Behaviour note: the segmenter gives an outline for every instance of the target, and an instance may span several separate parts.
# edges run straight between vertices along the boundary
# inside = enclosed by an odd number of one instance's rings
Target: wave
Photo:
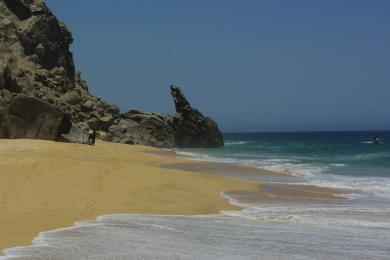
[[[375,153],[364,153],[355,155],[350,159],[353,160],[363,160],[380,159],[390,159],[390,152],[377,152]]]
[[[390,223],[389,218],[390,208],[377,208],[364,205],[306,204],[279,204],[275,205],[247,206],[241,211],[225,211],[218,214],[197,216],[161,215],[135,215],[121,214],[100,216],[94,221],[78,221],[74,226],[40,233],[33,241],[33,246],[13,248],[4,250],[5,256],[0,259],[14,259],[19,257],[25,259],[153,259],[244,259],[289,259],[293,256],[300,259],[329,259],[336,254],[341,259],[387,259]]]
[[[239,211],[224,211],[220,213],[229,216],[238,217],[250,220],[263,221],[279,221],[303,224],[310,224],[320,226],[326,226],[331,227],[340,226],[354,228],[364,227],[369,228],[373,228],[390,229],[390,221],[387,219],[390,214],[390,208],[388,207],[380,208],[368,205],[367,204],[358,206],[353,204],[345,205],[332,205],[310,204],[298,204],[290,205],[286,204],[261,206],[241,204],[235,204],[244,208]],[[349,214],[349,218],[345,216]]]
[[[342,167],[347,166],[347,164],[339,163],[331,163],[330,165],[338,167]]]
[[[378,177],[372,177],[346,176],[330,174],[324,174],[320,176],[311,177],[307,177],[308,182],[311,183],[322,186],[340,189],[346,190],[352,192],[350,198],[360,198],[362,197],[374,199],[373,198],[381,199],[390,200],[390,178]]]
[[[228,163],[274,171],[288,174],[297,177],[303,177],[302,182],[308,185],[308,183],[324,187],[328,187],[342,189],[351,192],[348,196],[350,198],[356,198],[364,194],[367,196],[372,196],[383,199],[390,200],[390,178],[367,176],[366,177],[358,176],[342,175],[332,174],[332,171],[336,168],[346,167],[349,165],[342,163],[319,164],[307,163],[302,163],[302,161],[294,158],[288,159],[283,158],[267,159],[241,159],[229,157],[221,157],[198,153],[183,151],[178,151],[176,153],[188,156],[193,160],[215,162]],[[373,154],[369,154],[364,158],[372,158],[378,156],[384,156],[383,154],[379,155],[377,153]]]
[[[390,178],[382,177],[353,176],[332,174],[329,166],[323,166],[307,164],[299,164],[286,163],[282,164],[264,167],[266,169],[290,174],[299,177],[303,177],[304,181],[303,184],[309,183],[314,185],[345,190],[349,192],[346,196],[352,199],[355,198],[360,198],[363,196],[373,197],[381,199],[390,200]],[[331,164],[331,166],[341,167],[345,167],[345,164]]]
[[[309,175],[313,173],[319,173],[324,171],[328,167],[323,167],[313,166],[309,164],[304,164],[300,163],[300,160],[292,158],[292,159],[277,158],[269,159],[242,159],[227,157],[221,157],[215,156],[199,153],[184,151],[176,151],[177,154],[182,155],[189,157],[193,160],[214,162],[227,163],[237,164],[243,166],[254,167],[269,170],[286,173],[297,176]]]
[[[225,142],[226,147],[227,146],[236,145],[243,145],[254,142],[255,141],[232,141],[230,142],[229,141]]]
[[[389,228],[388,211],[375,211],[374,216],[369,209],[334,208],[306,207],[295,205],[288,207],[250,207],[242,211],[226,212],[216,215],[190,216],[132,215],[107,215],[98,217],[96,221],[77,222],[74,226],[40,233],[31,246],[8,249],[4,251],[5,256],[0,259],[12,259],[16,258],[29,259],[168,259],[310,259],[328,259],[334,257],[342,259],[387,259],[388,255]]]
[[[283,158],[275,159],[243,159],[228,157],[221,157],[215,156],[199,153],[184,151],[176,151],[177,154],[186,156],[192,159],[192,160],[201,161],[236,164],[243,166],[268,169],[266,167],[288,165],[299,162],[295,159],[281,159]],[[282,169],[277,171],[283,171]]]

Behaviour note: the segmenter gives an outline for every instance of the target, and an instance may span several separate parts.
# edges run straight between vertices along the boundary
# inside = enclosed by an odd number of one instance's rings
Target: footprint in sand
[[[93,178],[91,188],[91,194],[85,204],[85,208],[88,210],[94,210],[96,206],[97,203],[101,197],[101,192],[102,192],[104,188],[103,183],[103,174],[108,174],[108,171],[104,171],[99,173]]]
[[[1,199],[1,203],[0,205],[2,206],[0,206],[2,210],[6,210],[8,206],[8,200],[9,202],[8,197],[9,196],[5,193],[4,192]]]

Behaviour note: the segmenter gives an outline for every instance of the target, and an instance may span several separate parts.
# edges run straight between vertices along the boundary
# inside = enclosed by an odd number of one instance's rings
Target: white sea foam
[[[347,164],[339,163],[334,163],[330,164],[330,165],[338,167],[342,167],[347,166]]]
[[[277,164],[266,166],[263,167],[263,168],[274,171],[288,173],[295,176],[299,177],[303,177],[312,176],[315,174],[319,174],[323,172],[329,168],[326,166],[316,166],[308,164],[296,163],[292,163],[288,162],[286,163]]]
[[[344,176],[338,175],[327,174],[327,175],[316,176],[315,178],[311,177],[307,178],[309,182],[318,185],[322,186],[342,189],[352,191],[352,197],[358,195],[363,196],[361,195],[372,196],[379,198],[386,199],[390,201],[390,182],[389,178],[375,177]]]
[[[352,216],[348,211],[327,209],[275,207],[267,210],[257,209],[248,209],[245,216],[226,213],[219,215],[193,216],[110,215],[99,217],[96,221],[82,222],[73,227],[40,233],[34,241],[32,247],[16,248],[6,250],[4,259],[89,259],[387,259],[389,248],[390,233],[387,226],[364,225],[364,218],[360,218],[354,225],[346,220],[353,218],[357,213],[361,215],[366,213],[354,212]],[[313,216],[315,220],[317,213],[336,216],[338,220],[345,218],[346,222],[339,224],[327,223],[327,217],[318,218],[314,221],[305,215]]]
[[[244,207],[244,209],[240,211],[227,211],[221,212],[222,214],[251,220],[272,221],[283,221],[292,223],[307,224],[330,228],[330,227],[337,228],[341,226],[352,228],[358,228],[362,227],[387,229],[390,230],[390,221],[388,218],[390,215],[390,209],[389,205],[382,207],[377,207],[377,205],[361,204],[358,205],[353,203],[345,204],[300,204],[295,203],[294,205],[288,204],[271,204],[258,206],[254,205],[248,205],[235,202],[236,205]],[[223,195],[228,198],[230,196]]]
[[[381,159],[390,158],[390,152],[377,152],[373,153],[364,153],[356,155],[355,155],[350,159],[360,160],[358,161],[362,160],[379,159]]]
[[[354,176],[330,174],[327,166],[320,166],[308,164],[300,164],[285,163],[281,164],[264,167],[266,169],[288,173],[299,177],[303,177],[303,184],[311,183],[312,184],[324,187],[328,187],[346,190],[350,192],[346,197],[353,198],[359,198],[363,195],[368,196],[373,196],[380,199],[386,199],[390,201],[390,178],[369,176]],[[347,166],[344,164],[331,164],[332,166],[341,167]]]
[[[296,162],[297,162],[297,160],[291,159],[242,159],[227,157],[219,157],[205,154],[185,151],[179,151],[176,151],[177,154],[186,156],[192,159],[192,160],[203,161],[214,162],[229,163],[236,164],[244,166],[257,167],[264,167],[274,165],[280,165],[281,163]],[[240,154],[242,156],[246,154]]]
[[[308,164],[304,164],[282,163],[284,164],[274,165],[263,167],[266,169],[288,173],[298,177],[303,177],[304,181],[304,184],[310,183],[316,185],[324,187],[328,187],[346,190],[350,192],[347,197],[356,199],[358,194],[360,199],[361,195],[369,196],[373,196],[379,199],[386,199],[390,201],[390,178],[369,176],[371,177],[364,176],[360,176],[338,175],[329,173],[329,166],[321,166]],[[331,164],[331,166],[344,167],[346,164]]]
[[[227,146],[236,145],[244,145],[255,141],[233,141],[231,142],[225,142],[226,147]]]

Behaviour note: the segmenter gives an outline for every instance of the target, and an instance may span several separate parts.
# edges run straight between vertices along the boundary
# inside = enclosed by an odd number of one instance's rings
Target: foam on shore
[[[233,216],[228,214],[199,216],[117,215],[100,216],[96,221],[80,222],[73,227],[42,233],[35,239],[32,247],[10,249],[5,251],[6,255],[17,259],[25,257],[43,259],[202,259],[345,259],[387,259],[388,256],[390,233],[388,228],[360,225],[336,225],[317,219],[319,223],[311,224],[291,214],[290,210],[281,208],[274,210],[274,215],[251,217]],[[355,212],[328,210],[322,209],[334,218],[340,217],[350,217],[363,212]],[[306,212],[320,212],[314,209],[306,208]]]

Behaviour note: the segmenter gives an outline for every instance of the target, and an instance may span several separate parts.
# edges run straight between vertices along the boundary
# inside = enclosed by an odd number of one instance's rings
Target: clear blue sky
[[[326,130],[390,129],[390,0],[270,0],[266,1],[256,0],[163,0],[114,0],[46,0],[47,4],[72,31],[75,39],[72,49],[77,67],[88,82],[91,92],[119,105],[122,111],[133,108],[174,114],[174,107],[169,92],[169,84],[176,84],[182,87],[193,106],[215,119],[223,131],[279,131]]]

